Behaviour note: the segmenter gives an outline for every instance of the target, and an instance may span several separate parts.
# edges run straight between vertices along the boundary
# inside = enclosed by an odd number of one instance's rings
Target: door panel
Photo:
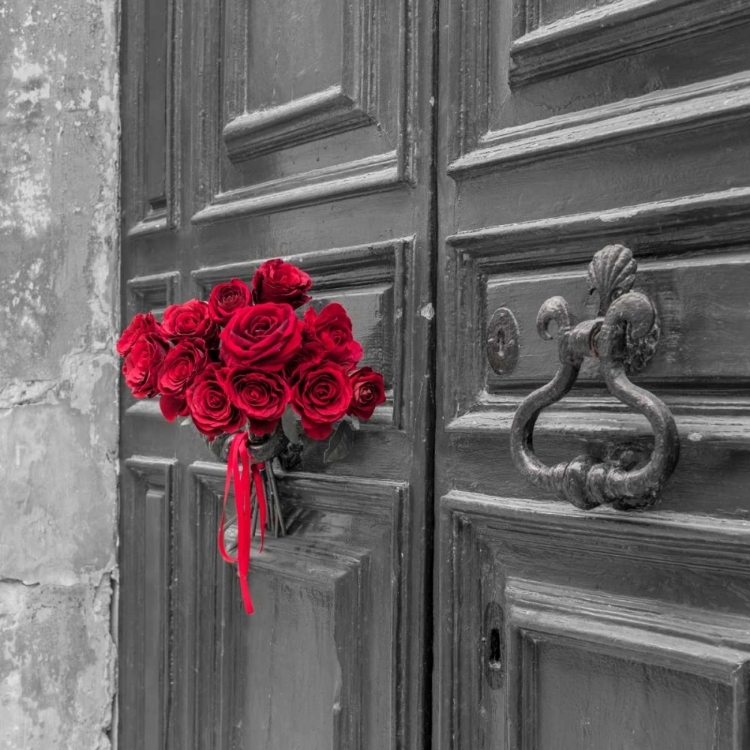
[[[128,735],[133,747],[166,747],[168,742],[168,716],[170,696],[171,610],[173,513],[175,506],[175,460],[155,457],[132,457],[127,460],[121,491],[134,499],[121,513],[120,566],[121,579],[132,593],[132,612],[128,628],[120,630],[119,639],[119,715],[121,726],[128,726]],[[153,710],[146,710],[146,696]]]
[[[126,0],[123,23],[123,319],[194,297],[206,298],[214,284],[237,277],[248,282],[263,259],[284,256],[313,275],[315,303],[339,300],[349,311],[369,364],[385,373],[388,400],[357,433],[347,458],[326,464],[323,445],[308,442],[301,470],[279,479],[291,534],[267,541],[263,554],[254,554],[250,578],[257,614],[245,616],[234,569],[221,562],[215,546],[225,474],[192,428],[164,422],[156,402],[138,402],[122,393],[121,634],[121,746],[131,748],[249,749],[421,747],[424,740],[429,588],[433,413],[434,242],[431,97],[435,95],[432,60],[432,3],[422,0],[335,2],[166,0],[158,9],[143,0]],[[164,186],[157,202],[150,199],[156,184]]]
[[[307,747],[311,741],[321,748],[390,747],[395,741],[398,692],[404,689],[399,644],[408,641],[407,622],[399,619],[410,590],[409,571],[413,561],[407,524],[408,490],[404,483],[318,476],[305,471],[284,478],[280,483],[287,504],[290,533],[296,544],[273,543],[253,561],[253,594],[256,611],[251,628],[237,599],[235,578],[215,556],[212,543],[224,487],[224,467],[198,460],[189,467],[190,498],[201,513],[190,542],[200,547],[191,571],[196,601],[204,602],[190,628],[196,635],[198,673],[213,677],[196,685],[195,747]],[[226,649],[232,658],[221,658],[220,649]]]
[[[195,64],[194,80],[202,85],[203,100],[207,105],[198,133],[199,189],[192,222],[204,226],[220,219],[265,213],[296,205],[317,204],[337,197],[394,188],[413,176],[414,125],[419,103],[411,78],[417,74],[430,74],[415,65],[416,40],[413,23],[404,23],[406,10],[413,11],[413,2],[379,3],[368,0],[346,3],[292,1],[247,3],[226,0],[222,11],[206,12],[196,19]],[[223,75],[215,64],[207,69],[204,61],[221,59]]]
[[[743,276],[750,247],[750,96],[750,4],[742,2],[511,0],[443,0],[441,7],[441,62],[439,140],[438,426],[436,440],[437,550],[435,741],[438,748],[574,750],[581,748],[747,748],[746,700],[750,602],[745,551],[750,530],[748,307]],[[514,412],[531,391],[552,380],[559,363],[556,343],[537,336],[536,315],[545,299],[561,294],[581,320],[595,317],[599,301],[586,284],[587,267],[596,251],[615,242],[631,248],[639,265],[634,288],[649,295],[657,310],[662,335],[654,360],[633,380],[662,398],[675,416],[681,441],[681,460],[653,509],[631,514],[605,507],[584,512],[527,484],[513,464],[508,444]],[[534,431],[534,451],[549,465],[586,453],[601,458],[625,443],[647,456],[654,442],[648,422],[609,396],[594,360],[587,360],[573,392],[541,415]],[[499,374],[491,369],[487,356],[488,326],[497,308],[507,308],[517,324],[515,364]]]
[[[665,748],[745,747],[748,735],[746,696],[750,646],[747,618],[732,613],[747,606],[749,523],[655,511],[648,514],[585,513],[559,502],[525,500],[453,491],[442,499],[441,544],[449,553],[440,596],[447,607],[442,616],[441,645],[454,655],[450,694],[464,696],[445,718],[457,747],[570,748],[636,747]],[[503,635],[491,676],[492,657],[485,645],[491,641],[493,627]],[[488,613],[500,604],[503,613],[488,620]]]

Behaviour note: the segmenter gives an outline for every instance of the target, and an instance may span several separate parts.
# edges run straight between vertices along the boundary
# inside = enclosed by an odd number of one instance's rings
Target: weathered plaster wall
[[[111,614],[116,555],[117,362],[112,350],[118,318],[118,37],[116,0],[1,0],[0,11],[0,749],[109,748],[115,669]]]

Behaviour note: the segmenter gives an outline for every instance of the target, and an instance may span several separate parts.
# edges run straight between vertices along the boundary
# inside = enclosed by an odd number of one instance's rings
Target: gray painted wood
[[[440,80],[437,164],[439,236],[436,474],[436,655],[433,746],[442,749],[560,750],[614,748],[743,750],[748,747],[747,677],[750,660],[750,583],[746,557],[750,516],[750,436],[747,285],[750,143],[747,138],[750,8],[745,2],[594,2],[590,0],[443,0],[440,4]],[[527,394],[554,376],[558,345],[537,338],[536,314],[543,300],[561,294],[583,319],[594,317],[599,301],[587,295],[585,270],[595,251],[615,242],[632,248],[639,265],[636,287],[654,299],[662,326],[661,348],[636,380],[664,400],[675,415],[682,446],[681,460],[654,508],[640,513],[579,510],[525,483],[510,460],[509,435],[514,411]],[[629,442],[647,454],[652,441],[648,424],[608,396],[593,361],[569,396],[541,416],[534,432],[534,450],[546,464],[570,460],[584,452],[601,458],[615,444]],[[497,375],[488,365],[485,348],[487,322],[497,308],[506,307],[518,322],[518,359],[513,371]]]
[[[750,409],[747,358],[747,239],[750,228],[750,65],[748,5],[744,2],[541,0],[418,0],[333,6],[303,22],[320,4],[227,3],[167,3],[166,74],[154,63],[143,0],[126,0],[124,17],[123,316],[204,294],[220,279],[249,277],[263,257],[292,257],[316,276],[319,299],[341,299],[350,309],[373,363],[386,372],[390,397],[341,464],[323,465],[321,449],[307,451],[303,471],[281,480],[294,532],[255,558],[252,579],[259,614],[248,621],[238,604],[235,575],[216,556],[214,537],[223,472],[193,433],[162,421],[158,407],[123,397],[121,555],[121,742],[124,747],[242,748],[605,748],[746,750],[749,635]],[[508,442],[513,413],[527,392],[550,379],[556,348],[535,338],[533,322],[541,300],[563,294],[586,316],[593,306],[581,283],[595,251],[617,241],[633,249],[641,269],[637,284],[655,300],[663,327],[662,348],[639,377],[675,414],[682,447],[681,460],[655,508],[642,513],[581,512],[528,486],[511,463]],[[649,425],[608,398],[591,366],[571,395],[536,425],[535,448],[547,462],[568,460],[584,451],[600,457],[619,440],[649,451]],[[504,376],[491,372],[485,357],[486,322],[500,305],[510,308],[520,327],[518,366]],[[252,80],[274,38],[247,24],[276,26],[284,50],[279,65]],[[146,516],[162,531],[151,572],[143,568]],[[162,660],[146,659],[155,649],[153,630],[167,643]],[[341,40],[321,48],[321,29],[331,25]],[[154,101],[165,101],[164,133],[155,124]],[[439,332],[432,385],[433,325]],[[164,200],[153,202],[153,186],[164,184]],[[432,603],[433,515],[435,599]],[[169,513],[153,510],[162,496]]]
[[[123,392],[120,631],[121,747],[156,749],[418,748],[427,746],[430,722],[431,571],[434,311],[434,189],[432,182],[433,10],[431,0],[400,0],[392,3],[200,2],[125,0],[123,11],[123,324],[138,310],[162,311],[168,304],[206,295],[214,283],[236,276],[247,280],[264,258],[285,256],[314,276],[316,300],[340,300],[350,311],[369,364],[385,372],[389,400],[355,436],[352,452],[341,463],[324,464],[323,446],[309,445],[301,471],[280,480],[291,533],[253,556],[250,580],[257,613],[249,619],[242,611],[235,572],[220,560],[215,544],[225,472],[192,429],[163,421],[156,402],[137,402]],[[156,523],[144,534],[144,515]]]

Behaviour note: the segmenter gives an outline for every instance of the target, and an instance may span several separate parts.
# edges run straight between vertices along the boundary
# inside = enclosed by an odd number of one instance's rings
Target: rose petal
[[[189,412],[186,399],[184,398],[162,395],[159,400],[160,410],[167,421],[172,422],[179,416],[187,416]]]

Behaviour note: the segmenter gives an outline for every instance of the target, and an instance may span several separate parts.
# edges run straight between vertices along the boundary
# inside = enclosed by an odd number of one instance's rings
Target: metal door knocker
[[[623,509],[650,505],[673,472],[679,458],[679,437],[674,419],[666,405],[657,397],[631,382],[627,375],[641,370],[654,354],[660,337],[656,311],[650,299],[642,293],[632,291],[637,265],[629,248],[613,244],[596,253],[588,269],[588,282],[592,291],[598,291],[600,302],[598,318],[578,323],[565,299],[557,295],[544,302],[537,317],[537,332],[544,339],[553,339],[551,324],[556,322],[560,364],[554,379],[525,398],[516,412],[511,429],[511,453],[516,468],[536,486],[555,493],[580,508],[588,509],[604,503]],[[620,451],[603,460],[587,455],[581,455],[566,463],[548,466],[541,462],[533,451],[533,433],[535,424],[542,410],[561,400],[573,387],[585,357],[598,358],[602,375],[611,394],[646,417],[654,431],[654,448],[646,465],[632,467],[632,452]]]

